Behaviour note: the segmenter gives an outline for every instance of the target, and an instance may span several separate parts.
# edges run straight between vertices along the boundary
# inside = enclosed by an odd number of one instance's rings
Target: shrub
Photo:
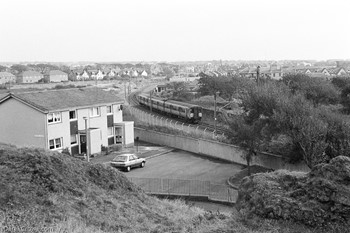
[[[64,154],[65,154],[70,156],[71,154],[68,147],[67,147],[63,149],[61,153]]]
[[[110,152],[117,151],[121,151],[123,146],[120,144],[114,144],[116,145],[112,145],[107,148],[109,148],[108,151]]]

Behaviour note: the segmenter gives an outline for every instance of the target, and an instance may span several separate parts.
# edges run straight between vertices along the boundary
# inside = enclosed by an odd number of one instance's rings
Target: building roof
[[[0,78],[9,77],[14,77],[16,76],[8,72],[0,72]]]
[[[42,74],[38,72],[34,71],[25,71],[21,73],[21,76],[42,76]]]
[[[109,92],[96,88],[82,88],[78,89],[74,88],[72,89],[56,90],[31,92],[19,93],[10,93],[4,97],[0,99],[0,104],[10,98],[14,98],[44,113],[49,112],[61,110],[75,109],[80,108],[93,106],[97,106],[105,104],[113,104],[117,103],[120,104],[124,102],[124,100]]]
[[[49,75],[68,75],[64,72],[59,70],[51,70],[49,73]]]

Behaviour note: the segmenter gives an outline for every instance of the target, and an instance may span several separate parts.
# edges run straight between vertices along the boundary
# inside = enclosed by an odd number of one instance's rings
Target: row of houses
[[[79,154],[86,153],[88,149],[91,154],[99,153],[103,147],[119,144],[127,147],[133,146],[134,140],[133,122],[127,121],[123,121],[123,117],[122,113],[124,100],[117,97],[109,92],[94,88],[83,88],[81,89],[75,89],[55,90],[19,93],[11,93],[0,95],[0,142],[11,144],[18,146],[32,146],[60,152],[64,149],[68,149],[71,154]]]
[[[68,81],[68,74],[59,70],[52,70],[47,73],[43,74],[35,71],[25,71],[20,74],[16,76],[8,72],[0,72],[0,86],[1,84],[12,83],[36,83],[40,81],[53,82],[59,82]]]
[[[139,76],[143,77],[147,77],[148,73],[144,70],[126,69],[121,70],[121,69],[100,70],[100,69],[91,70],[87,69],[82,69],[84,70],[77,70],[73,71],[75,75],[77,80],[86,80],[90,79],[99,80],[103,79],[105,77],[114,77],[121,76],[125,75],[133,77],[139,77]]]
[[[260,77],[273,79],[278,80],[282,78],[286,74],[306,74],[312,77],[317,77],[324,78],[328,79],[336,76],[348,75],[348,72],[344,68],[340,67],[301,67],[281,68],[276,66],[264,67],[258,67],[256,68],[246,67],[242,69],[237,72],[241,77],[256,78],[258,73]]]

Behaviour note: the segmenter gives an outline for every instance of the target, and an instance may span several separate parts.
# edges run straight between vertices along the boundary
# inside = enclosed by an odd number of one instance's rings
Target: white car
[[[120,154],[122,155],[118,155],[110,162],[111,166],[118,168],[124,169],[128,172],[134,167],[139,167],[143,168],[145,166],[146,160],[143,158],[139,158],[134,154]]]

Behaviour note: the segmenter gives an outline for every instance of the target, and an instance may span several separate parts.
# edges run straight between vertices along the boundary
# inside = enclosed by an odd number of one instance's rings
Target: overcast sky
[[[200,0],[6,0],[2,0],[0,6],[0,62],[37,61],[91,61],[104,62],[113,61],[117,62],[128,61],[186,61],[209,60],[262,60],[307,59],[323,60],[330,59],[350,59],[350,0]]]

